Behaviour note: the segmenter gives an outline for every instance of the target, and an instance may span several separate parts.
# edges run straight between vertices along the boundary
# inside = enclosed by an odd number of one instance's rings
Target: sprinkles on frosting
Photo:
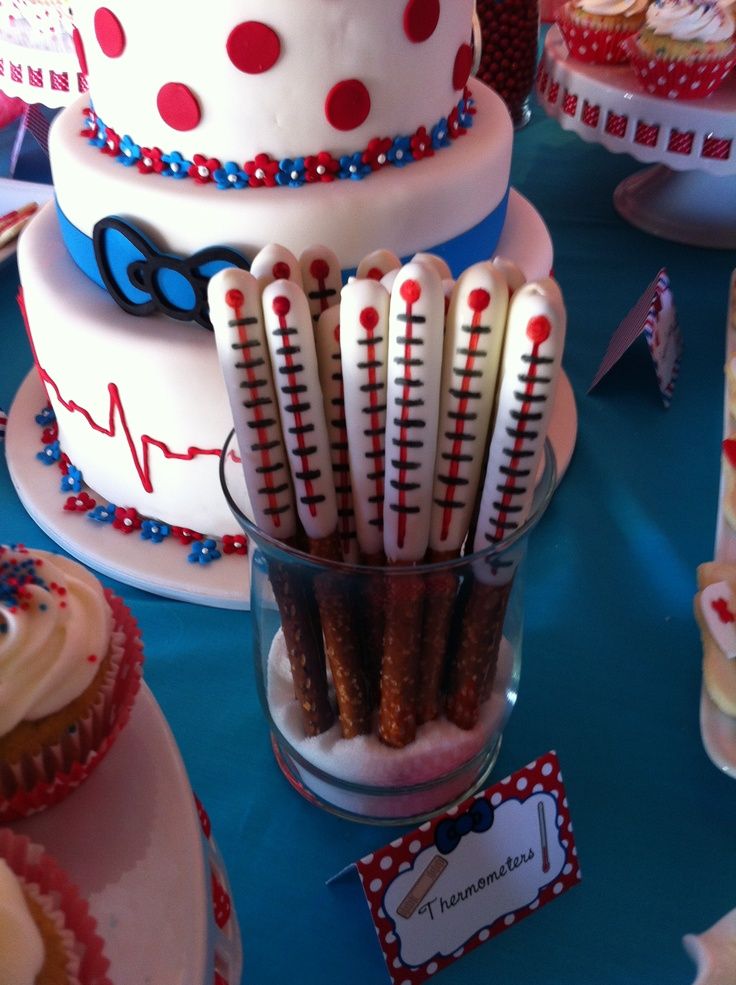
[[[204,154],[195,154],[189,161],[176,150],[165,152],[160,149],[141,146],[129,135],[120,135],[98,117],[91,107],[84,110],[84,124],[80,133],[101,152],[127,167],[136,167],[141,174],[155,173],[176,179],[192,179],[198,184],[213,184],[221,190],[267,187],[300,187],[305,184],[346,180],[361,180],[369,174],[387,167],[404,167],[435,153],[466,133],[472,126],[475,107],[470,90],[466,88],[463,96],[447,117],[438,121],[429,129],[423,126],[410,135],[372,139],[364,149],[336,157],[325,151],[299,157],[277,160],[262,152],[247,162],[222,161]],[[337,117],[339,121],[339,101],[336,97]]]

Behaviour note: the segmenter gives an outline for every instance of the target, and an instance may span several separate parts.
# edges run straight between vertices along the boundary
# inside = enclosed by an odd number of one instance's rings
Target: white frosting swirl
[[[45,950],[41,934],[29,910],[20,882],[4,860],[0,859],[0,981],[5,985],[34,985],[44,962]]]
[[[580,0],[578,7],[587,13],[599,16],[622,16],[631,17],[642,13],[646,10],[649,0]]]
[[[88,687],[107,653],[112,630],[112,614],[99,581],[79,564],[54,554],[0,546],[0,735],[8,734],[20,721],[40,719],[65,707]]]
[[[704,3],[693,0],[657,0],[647,8],[646,19],[647,26],[657,35],[668,36],[680,41],[696,40],[704,42],[716,42],[725,41],[733,36],[736,25],[732,8],[719,3],[708,2]]]

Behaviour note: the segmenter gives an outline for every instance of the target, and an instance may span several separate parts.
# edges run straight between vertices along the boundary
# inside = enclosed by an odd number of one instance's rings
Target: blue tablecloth
[[[676,245],[638,231],[617,217],[612,204],[613,188],[640,165],[580,141],[535,109],[531,124],[515,136],[513,183],[538,206],[554,237],[555,270],[570,309],[566,365],[579,404],[579,435],[571,467],[532,541],[527,582],[537,601],[527,612],[520,695],[493,776],[498,779],[551,748],[558,750],[567,787],[583,876],[581,885],[441,973],[443,985],[490,983],[565,985],[686,985],[695,974],[680,937],[703,930],[736,904],[736,784],[712,766],[701,745],[698,724],[701,649],[691,610],[696,565],[712,557],[719,471],[725,322],[729,277],[736,255]],[[387,831],[338,820],[308,805],[289,787],[274,764],[252,681],[250,615],[169,601],[109,581],[131,606],[142,628],[147,655],[146,678],[174,730],[193,785],[208,809],[229,872],[244,938],[246,983],[382,983],[387,975],[358,885],[325,886],[326,878],[395,835]],[[613,330],[662,265],[670,274],[686,348],[671,410],[663,410],[645,343],[640,341],[592,395],[585,394]],[[0,272],[0,405],[6,408],[32,363],[15,302],[18,272],[12,260]],[[22,509],[0,460],[0,539],[55,549]]]

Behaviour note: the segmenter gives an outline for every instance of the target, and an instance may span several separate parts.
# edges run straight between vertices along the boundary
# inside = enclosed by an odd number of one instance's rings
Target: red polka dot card
[[[581,879],[566,795],[556,753],[550,752],[507,778],[361,860],[356,865],[390,978],[394,985],[418,985],[468,952],[528,916],[578,883]]]
[[[642,333],[646,340],[654,366],[658,386],[665,408],[669,407],[679,372],[682,350],[682,340],[668,274],[663,267],[613,334],[606,352],[588,392],[594,388]]]

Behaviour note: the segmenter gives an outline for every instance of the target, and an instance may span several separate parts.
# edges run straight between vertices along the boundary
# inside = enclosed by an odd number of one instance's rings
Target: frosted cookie
[[[700,628],[703,648],[703,680],[708,694],[721,711],[736,718],[736,565],[723,562],[706,562],[697,568],[698,592],[695,597],[695,616]]]

